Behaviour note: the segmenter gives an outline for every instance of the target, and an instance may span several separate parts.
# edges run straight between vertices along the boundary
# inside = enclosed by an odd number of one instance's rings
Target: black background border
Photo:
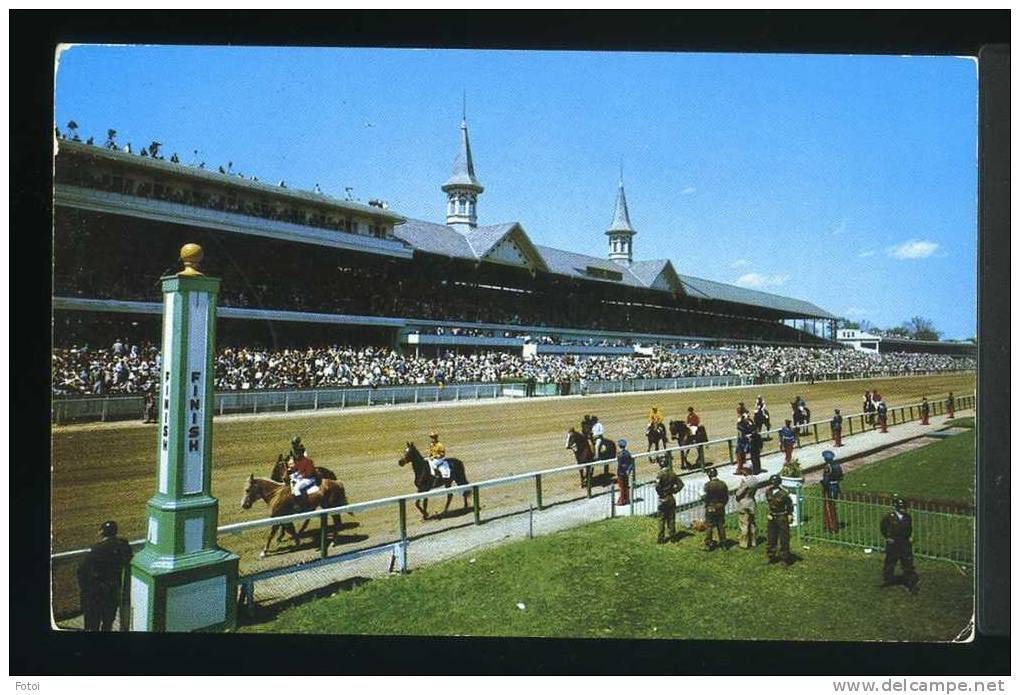
[[[325,654],[315,665],[316,674],[456,673],[461,674],[833,674],[1009,674],[1009,532],[1008,436],[995,438],[991,432],[1008,432],[1009,404],[1009,308],[1009,11],[801,11],[595,12],[415,11],[273,12],[67,11],[10,11],[10,231],[11,288],[19,290],[11,307],[11,461],[18,465],[11,499],[10,554],[10,674],[285,674],[286,654]],[[438,47],[481,48],[977,55],[989,43],[980,66],[980,203],[978,291],[979,361],[979,632],[971,644],[721,642],[618,640],[484,639],[314,636],[98,634],[57,632],[49,629],[48,533],[49,499],[49,378],[52,233],[51,196],[54,52],[59,42]]]

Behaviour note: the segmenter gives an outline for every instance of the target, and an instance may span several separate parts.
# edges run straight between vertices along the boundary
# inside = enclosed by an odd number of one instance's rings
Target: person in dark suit
[[[883,580],[882,587],[902,583],[914,594],[918,593],[919,579],[914,567],[912,540],[912,519],[902,498],[896,496],[893,501],[893,510],[884,516],[880,523],[880,530],[885,540],[885,559],[883,567]],[[895,572],[897,561],[903,566],[903,575],[897,579]]]
[[[709,479],[704,486],[705,519],[706,531],[704,550],[710,551],[719,546],[726,550],[725,511],[729,499],[729,491],[726,483],[718,479],[718,471],[714,468],[710,468],[707,473]],[[714,539],[714,535],[718,535],[718,544]]]
[[[125,575],[130,565],[132,551],[127,541],[117,536],[117,524],[113,520],[104,522],[100,528],[100,542],[93,546],[77,571],[86,631],[110,631],[123,595]],[[122,621],[128,619],[122,615]]]

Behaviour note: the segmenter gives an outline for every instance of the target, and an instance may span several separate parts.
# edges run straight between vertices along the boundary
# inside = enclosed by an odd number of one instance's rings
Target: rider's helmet
[[[435,439],[437,440],[439,436],[437,431],[434,430],[429,433],[429,438],[431,439]]]

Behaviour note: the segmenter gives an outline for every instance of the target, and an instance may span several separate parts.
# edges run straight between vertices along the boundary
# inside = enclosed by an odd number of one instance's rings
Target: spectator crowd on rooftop
[[[436,357],[406,355],[388,348],[332,346],[303,349],[273,350],[238,347],[221,349],[215,357],[215,389],[219,391],[345,387],[376,387],[396,385],[516,381],[533,378],[539,383],[584,379],[590,382],[646,378],[739,375],[762,379],[821,376],[828,373],[858,376],[968,370],[976,368],[975,359],[916,353],[871,354],[848,349],[742,346],[704,352],[687,348],[682,354],[658,347],[652,356],[582,356],[540,355],[530,358],[499,352],[480,352],[466,355],[449,353]],[[59,395],[139,394],[155,387],[159,377],[160,355],[156,345],[131,345],[119,339],[108,348],[72,347],[52,351],[52,391]]]

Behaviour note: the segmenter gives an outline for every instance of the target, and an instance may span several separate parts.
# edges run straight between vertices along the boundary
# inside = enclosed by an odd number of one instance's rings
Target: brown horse
[[[590,463],[595,460],[595,456],[590,441],[582,432],[578,432],[575,428],[571,427],[567,434],[566,444],[566,448],[572,450],[575,456],[575,463],[580,464]],[[579,469],[581,487],[586,487],[586,468]]]
[[[344,487],[341,482],[330,480],[322,480],[319,486],[319,491],[307,495],[307,507],[301,505],[291,492],[290,485],[263,478],[255,478],[252,473],[248,479],[241,505],[243,509],[249,509],[257,499],[261,499],[270,506],[270,517],[279,517],[319,508],[330,509],[348,504]],[[264,548],[259,557],[265,557],[273,539],[279,532],[279,542],[283,542],[284,532],[288,533],[296,546],[300,543],[300,537],[292,523],[281,523],[272,526]],[[341,528],[340,514],[332,514],[335,536]]]
[[[439,474],[434,475],[428,462],[412,442],[406,442],[404,455],[398,460],[398,465],[402,467],[410,462],[414,475],[414,484],[418,492],[424,492],[441,486],[449,488],[454,481],[459,486],[470,484],[467,479],[463,462],[455,458],[447,458],[446,461],[450,468],[451,478],[445,479]],[[434,517],[430,517],[427,511],[428,498],[415,500],[415,505],[422,514],[423,520],[442,517],[448,510],[453,496],[451,492],[447,497],[443,512]],[[470,492],[463,492],[464,509],[468,509]]]

